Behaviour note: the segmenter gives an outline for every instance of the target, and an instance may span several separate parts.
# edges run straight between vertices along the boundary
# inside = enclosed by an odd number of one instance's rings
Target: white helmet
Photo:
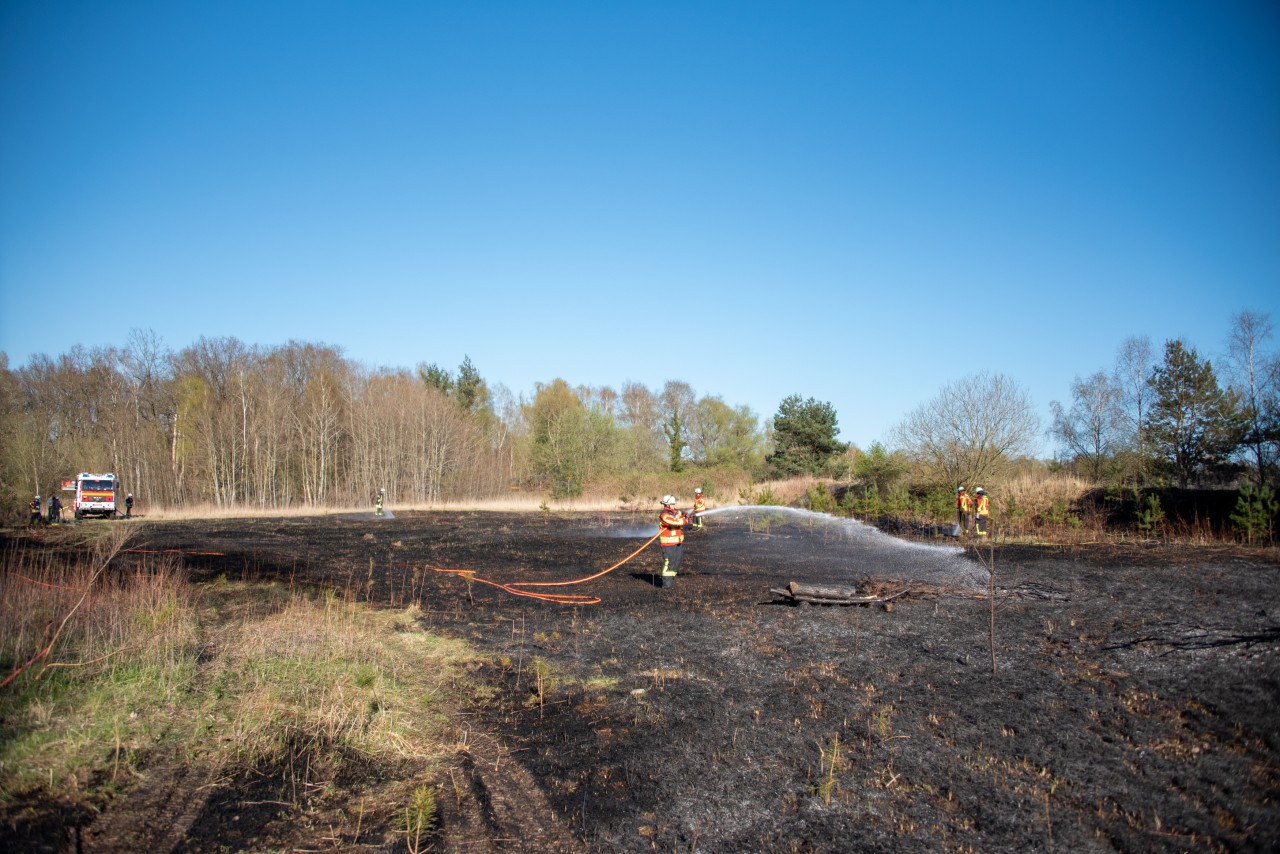
[[[962,492],[966,491],[966,487],[962,485],[958,487],[957,492]]]
[[[677,500],[673,495],[668,494],[664,496],[661,500],[662,506],[670,506],[675,504]]]
[[[695,488],[694,492],[696,493],[694,494],[701,494],[703,489],[699,488]]]
[[[975,491],[980,494],[985,494],[985,490],[982,487],[978,487]]]

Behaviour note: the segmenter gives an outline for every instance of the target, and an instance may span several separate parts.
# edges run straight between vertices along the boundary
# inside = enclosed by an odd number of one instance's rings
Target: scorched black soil
[[[1136,546],[966,548],[949,539],[927,547],[902,543],[851,523],[780,511],[715,514],[688,538],[683,573],[672,590],[656,588],[657,543],[598,580],[559,590],[600,598],[598,605],[562,605],[527,598],[433,568],[464,569],[495,582],[573,580],[621,561],[654,533],[655,514],[525,514],[445,513],[148,524],[141,526],[146,547],[222,554],[187,556],[193,576],[288,580],[399,607],[416,600],[430,629],[467,639],[483,656],[472,676],[474,742],[440,784],[441,830],[432,845],[439,851],[1280,851],[1280,574],[1275,552]],[[171,850],[323,850],[343,834],[274,812],[257,820],[247,802],[269,798],[226,781]],[[863,592],[901,595],[884,605],[798,606],[769,591],[791,582],[856,586]],[[232,838],[224,831],[228,809],[247,816]],[[986,595],[994,565],[995,609]]]

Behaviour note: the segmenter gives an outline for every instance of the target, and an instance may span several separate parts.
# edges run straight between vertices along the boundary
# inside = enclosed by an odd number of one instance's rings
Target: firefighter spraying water
[[[677,500],[673,495],[668,494],[661,499],[662,509],[659,515],[659,540],[663,560],[660,577],[660,586],[664,588],[673,587],[682,558],[685,525],[692,523],[692,516],[675,508]]]
[[[373,501],[375,518],[380,518],[391,519],[395,517],[386,507],[386,488],[381,488],[375,493]]]

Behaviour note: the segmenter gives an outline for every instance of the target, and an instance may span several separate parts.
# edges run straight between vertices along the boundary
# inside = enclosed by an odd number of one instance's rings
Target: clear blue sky
[[[593,386],[677,379],[769,418],[792,392],[833,404],[845,439],[866,447],[949,382],[985,369],[1021,382],[1046,420],[1050,400],[1069,401],[1072,377],[1109,367],[1126,336],[1183,337],[1211,357],[1222,350],[1232,314],[1246,308],[1280,318],[1280,7],[1274,2],[688,2],[77,2],[8,0],[0,6],[0,345],[13,367],[75,346],[124,345],[131,329],[153,330],[175,351],[206,335],[272,346],[292,339],[333,345],[368,367],[458,366],[468,354],[485,380],[522,395],[555,378]]]

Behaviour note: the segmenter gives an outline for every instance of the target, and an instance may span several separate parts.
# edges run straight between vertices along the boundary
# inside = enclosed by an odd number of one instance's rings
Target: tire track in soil
[[[88,854],[106,854],[146,851],[150,854],[171,854],[182,846],[188,833],[201,815],[214,791],[221,768],[165,763],[147,769],[140,780],[131,786],[126,794],[111,802],[101,815],[82,832],[81,849]]]
[[[457,765],[439,781],[439,816],[442,828],[437,837],[446,850],[478,852],[529,851],[574,854],[589,851],[568,829],[567,822],[559,818],[536,781],[494,737],[482,736],[456,757]],[[459,773],[465,776],[463,781],[458,780]]]

